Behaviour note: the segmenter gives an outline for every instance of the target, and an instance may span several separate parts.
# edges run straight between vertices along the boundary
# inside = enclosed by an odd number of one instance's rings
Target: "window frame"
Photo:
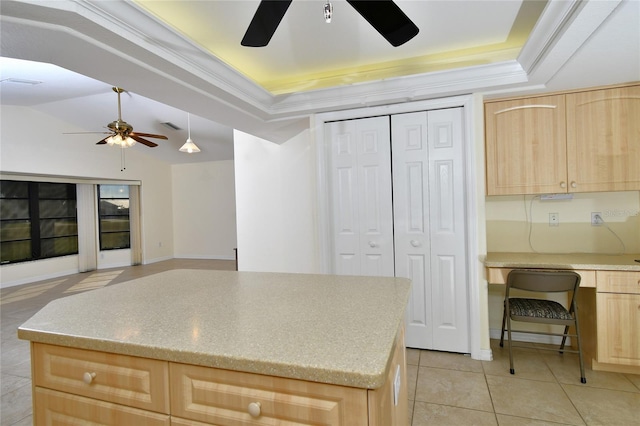
[[[111,184],[99,184],[97,187],[97,195],[98,237],[99,250],[102,251],[118,250],[131,249],[131,227],[130,204],[130,194],[129,185]],[[103,229],[103,219],[114,218],[121,218],[126,216],[122,214],[117,215],[109,214],[103,214],[101,203],[102,200],[127,200],[127,213],[126,215],[128,226],[127,231],[120,230],[108,231]],[[101,187],[118,187],[121,186],[127,186],[127,197],[102,197]],[[124,246],[112,246],[106,245],[103,236],[111,234],[127,234],[127,244]]]
[[[0,241],[1,244],[29,241],[30,245],[29,255],[23,258],[10,260],[0,259],[2,265],[26,262],[79,254],[78,247],[78,222],[76,185],[72,183],[64,183],[2,179],[1,183],[8,182],[22,183],[27,186],[27,197],[5,197],[0,192],[0,200],[26,200],[28,207],[27,218],[10,218],[0,217],[0,229],[6,232],[5,226],[12,223],[27,222],[29,227],[29,238],[8,238]],[[42,201],[62,201],[62,203],[71,202],[74,215],[66,215],[46,217],[42,217],[41,205]],[[70,221],[71,227],[75,229],[75,233],[66,233],[62,235],[55,235],[42,236],[41,225],[48,220]],[[49,252],[48,254],[44,253],[48,242],[70,238],[73,250],[62,253]],[[53,185],[65,187],[62,191],[66,193],[66,197],[48,197],[40,193],[41,185]]]

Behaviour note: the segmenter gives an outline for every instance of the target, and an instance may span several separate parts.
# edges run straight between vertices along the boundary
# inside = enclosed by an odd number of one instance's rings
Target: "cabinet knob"
[[[378,244],[374,241],[369,241],[368,245],[372,248],[374,248],[378,246]]]
[[[561,183],[560,181],[560,187],[562,188],[566,188],[566,182],[562,181]]]
[[[259,417],[261,413],[261,403],[259,402],[253,402],[248,405],[248,410],[249,414],[253,417]]]
[[[571,187],[574,188],[578,187],[577,186],[577,183],[574,181],[571,182]]]
[[[419,247],[421,245],[419,241],[415,240],[411,240],[410,243],[413,247]]]
[[[83,381],[87,384],[91,384],[96,376],[96,373],[94,372],[85,372],[83,376]]]

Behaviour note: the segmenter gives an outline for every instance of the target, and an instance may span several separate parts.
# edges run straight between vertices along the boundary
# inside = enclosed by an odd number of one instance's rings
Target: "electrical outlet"
[[[591,215],[591,225],[594,226],[601,226],[603,223],[602,214],[599,212],[592,212]]]
[[[549,226],[554,227],[555,227],[559,226],[559,213],[549,213]]]

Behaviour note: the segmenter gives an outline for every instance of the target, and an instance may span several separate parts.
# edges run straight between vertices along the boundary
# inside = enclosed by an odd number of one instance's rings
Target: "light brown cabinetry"
[[[294,424],[367,425],[367,413],[366,390],[246,373],[189,365],[171,363],[172,417],[198,421],[206,424],[227,425],[261,424],[270,425],[285,420]]]
[[[119,425],[170,426],[170,415],[156,413],[75,395],[43,388],[36,387],[34,394],[34,425],[77,425],[86,424]]]
[[[408,425],[408,401],[404,339],[404,331],[400,330],[385,383],[380,389],[370,390],[239,372],[170,362],[172,425],[271,425],[275,424],[300,425],[321,424],[325,425],[364,426]]]
[[[568,174],[571,180],[577,182],[576,191],[584,192],[597,191],[619,191],[640,189],[640,85],[566,94],[567,120],[567,142]]]
[[[134,424],[169,424],[169,389],[168,362],[43,344],[32,343],[33,382],[34,390],[34,423],[40,425],[65,424],[74,424],[99,419],[100,424],[111,425]]]
[[[524,99],[508,100],[497,102],[489,102],[485,103],[487,195],[566,192],[567,183],[566,160],[565,102],[563,95],[557,95]]]
[[[640,367],[640,272],[597,271],[597,293],[596,297],[597,313],[597,363]],[[593,369],[598,369],[598,364]]]
[[[402,328],[398,334],[385,383],[378,389],[366,389],[312,382],[177,363],[36,343],[32,343],[32,358],[34,378],[34,424],[42,425],[99,423],[105,425],[177,425],[188,426],[212,424],[219,425],[271,425],[275,424],[300,425],[314,424],[356,426],[408,425],[408,403],[404,333]]]
[[[486,165],[487,195],[531,194],[577,192],[635,190],[640,189],[640,144],[638,139],[640,132],[640,85],[628,86],[507,100],[489,101],[485,102]]]

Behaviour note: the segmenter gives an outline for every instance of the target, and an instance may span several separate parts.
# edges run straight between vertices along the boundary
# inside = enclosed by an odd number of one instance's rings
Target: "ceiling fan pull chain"
[[[126,171],[125,156],[125,149],[124,145],[122,146],[121,147],[121,171],[122,173],[125,169]]]

